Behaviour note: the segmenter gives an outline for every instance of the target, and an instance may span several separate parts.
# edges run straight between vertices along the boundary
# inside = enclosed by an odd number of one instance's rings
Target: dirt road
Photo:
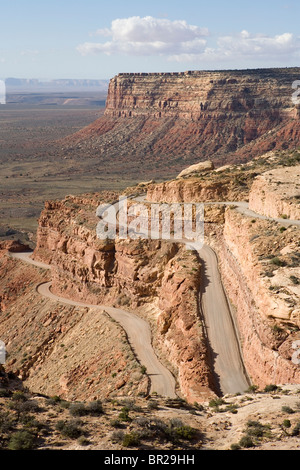
[[[125,331],[129,342],[141,365],[146,367],[147,373],[151,382],[150,393],[156,393],[162,396],[173,398],[177,397],[175,390],[176,384],[175,379],[168,369],[161,364],[154,351],[152,345],[151,333],[149,324],[144,320],[131,312],[103,305],[95,305],[76,301],[55,295],[51,291],[51,281],[37,286],[37,291],[43,296],[48,298],[53,301],[57,301],[69,305],[94,309],[98,311],[105,311],[113,319],[120,324]],[[45,269],[51,269],[50,265],[36,261],[31,258],[31,253],[10,253],[12,257]]]
[[[200,304],[205,325],[212,363],[218,388],[221,394],[244,392],[250,386],[250,381],[244,368],[238,333],[234,323],[231,307],[224,290],[218,267],[218,261],[215,252],[205,244],[197,253],[203,265],[203,279]],[[151,390],[163,395],[172,397],[176,396],[175,391],[175,380],[168,370],[159,362],[151,346],[151,336],[149,326],[146,322],[132,313],[106,306],[96,306],[73,301],[53,295],[50,290],[51,282],[39,286],[38,291],[43,295],[54,300],[77,306],[82,306],[90,308],[102,308],[123,327],[134,350],[141,363],[147,367],[147,371],[151,378]],[[273,219],[256,213],[250,210],[247,202],[214,202],[209,204],[223,204],[236,206],[236,210],[247,216],[267,220],[272,220],[287,225],[295,225],[300,226],[300,221],[294,221],[283,219]],[[49,269],[49,265],[33,261],[28,253],[10,254],[16,258],[22,259],[37,266]],[[105,219],[112,225],[117,224],[114,216],[118,211],[120,203],[114,203],[115,211]],[[133,198],[138,202],[147,202],[143,196]]]
[[[223,287],[218,267],[218,261],[215,253],[209,246],[205,245],[199,252],[203,267],[203,272],[201,290],[201,307],[209,344],[210,354],[217,385],[221,394],[234,393],[244,393],[249,387],[250,383],[243,365],[242,356],[230,306]]]

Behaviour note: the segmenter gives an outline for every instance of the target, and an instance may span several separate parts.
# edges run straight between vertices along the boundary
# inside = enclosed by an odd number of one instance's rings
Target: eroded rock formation
[[[210,159],[217,165],[223,165],[229,162],[248,161],[255,156],[273,149],[294,148],[300,141],[299,113],[292,102],[292,83],[299,78],[300,69],[269,69],[237,71],[197,72],[150,74],[120,74],[112,79],[109,86],[105,115],[86,128],[64,141],[65,151],[96,152],[99,161],[105,157],[112,160],[117,159],[124,168],[130,162],[142,163],[145,171],[150,168],[159,175],[175,176],[184,168],[193,163]]]
[[[95,201],[92,196],[88,205],[87,200],[69,197],[65,201],[52,203],[48,202],[41,216],[34,258],[41,261],[51,262],[52,291],[59,295],[96,304],[111,304],[127,309],[138,309],[141,315],[145,316],[152,326],[153,340],[158,352],[171,368],[177,377],[180,393],[191,402],[202,401],[215,394],[212,373],[208,364],[207,351],[201,323],[198,313],[198,294],[200,286],[200,267],[196,256],[187,250],[184,245],[157,240],[120,240],[102,241],[97,239],[96,228],[98,220],[95,216],[95,211],[90,213],[90,220],[87,215],[87,207],[92,207]],[[81,211],[86,213],[86,219],[79,224]],[[150,308],[152,313],[148,314]]]

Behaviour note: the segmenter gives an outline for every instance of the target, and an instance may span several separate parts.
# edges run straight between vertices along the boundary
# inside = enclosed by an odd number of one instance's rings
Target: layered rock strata
[[[182,245],[158,240],[120,240],[102,241],[97,238],[96,231],[97,219],[94,211],[88,220],[86,208],[88,201],[70,197],[61,202],[48,202],[41,215],[37,238],[37,245],[34,255],[35,259],[51,263],[52,291],[61,296],[97,304],[111,304],[144,312],[148,310],[142,306],[152,306],[156,313],[147,318],[152,326],[153,340],[163,361],[169,364],[177,378],[180,392],[189,402],[202,401],[214,395],[214,385],[212,375],[208,365],[207,351],[201,322],[198,315],[198,294],[200,286],[200,268],[197,258]],[[81,212],[86,212],[86,219],[80,222]],[[90,206],[94,203],[91,197]]]
[[[240,161],[249,161],[255,156],[273,149],[292,148],[300,143],[299,113],[292,101],[292,83],[300,77],[300,68],[293,69],[271,69],[232,71],[198,71],[182,73],[148,74],[121,74],[111,79],[107,98],[105,115],[86,128],[67,139],[64,144],[65,151],[83,151],[87,153],[96,152],[99,159],[105,158],[112,162],[117,158],[124,167],[131,162],[143,162],[143,167],[162,176],[169,164],[168,177],[175,176],[184,168],[190,164],[209,159],[217,165]]]

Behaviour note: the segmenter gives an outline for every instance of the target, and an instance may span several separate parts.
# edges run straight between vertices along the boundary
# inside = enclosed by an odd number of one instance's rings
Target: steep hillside
[[[120,74],[111,80],[106,105],[105,115],[86,128],[63,141],[63,148],[66,153],[75,151],[87,156],[96,156],[99,162],[106,161],[106,169],[117,164],[122,168],[138,172],[137,165],[143,165],[143,171],[158,177],[171,177],[189,164],[209,158],[217,165],[251,160],[253,157],[273,149],[294,148],[300,143],[299,111],[292,103],[292,83],[300,77],[300,69],[269,69],[236,71],[147,74]]]

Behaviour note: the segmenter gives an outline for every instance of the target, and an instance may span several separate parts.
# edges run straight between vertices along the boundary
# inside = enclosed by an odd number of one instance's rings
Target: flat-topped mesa
[[[109,170],[115,171],[115,160],[120,161],[125,172],[139,172],[142,167],[143,176],[137,179],[175,178],[185,167],[202,161],[211,160],[216,167],[236,163],[244,163],[270,151],[297,148],[300,144],[300,131],[299,106],[295,105],[292,99],[295,95],[294,82],[300,79],[300,68],[288,68],[286,69],[269,69],[222,71],[202,71],[175,73],[150,73],[120,74],[111,79],[107,98],[105,114],[88,126],[63,140],[62,145],[67,153],[79,152],[85,160],[87,156],[95,157]]]
[[[110,81],[105,114],[112,117],[128,117],[145,115],[158,118],[162,117],[177,116],[199,120],[204,116],[212,113],[233,113],[254,115],[266,113],[279,120],[286,116],[297,117],[292,100],[293,91],[292,85],[300,76],[300,68],[291,69],[266,69],[231,71],[190,71],[178,73],[145,73],[119,74]]]

